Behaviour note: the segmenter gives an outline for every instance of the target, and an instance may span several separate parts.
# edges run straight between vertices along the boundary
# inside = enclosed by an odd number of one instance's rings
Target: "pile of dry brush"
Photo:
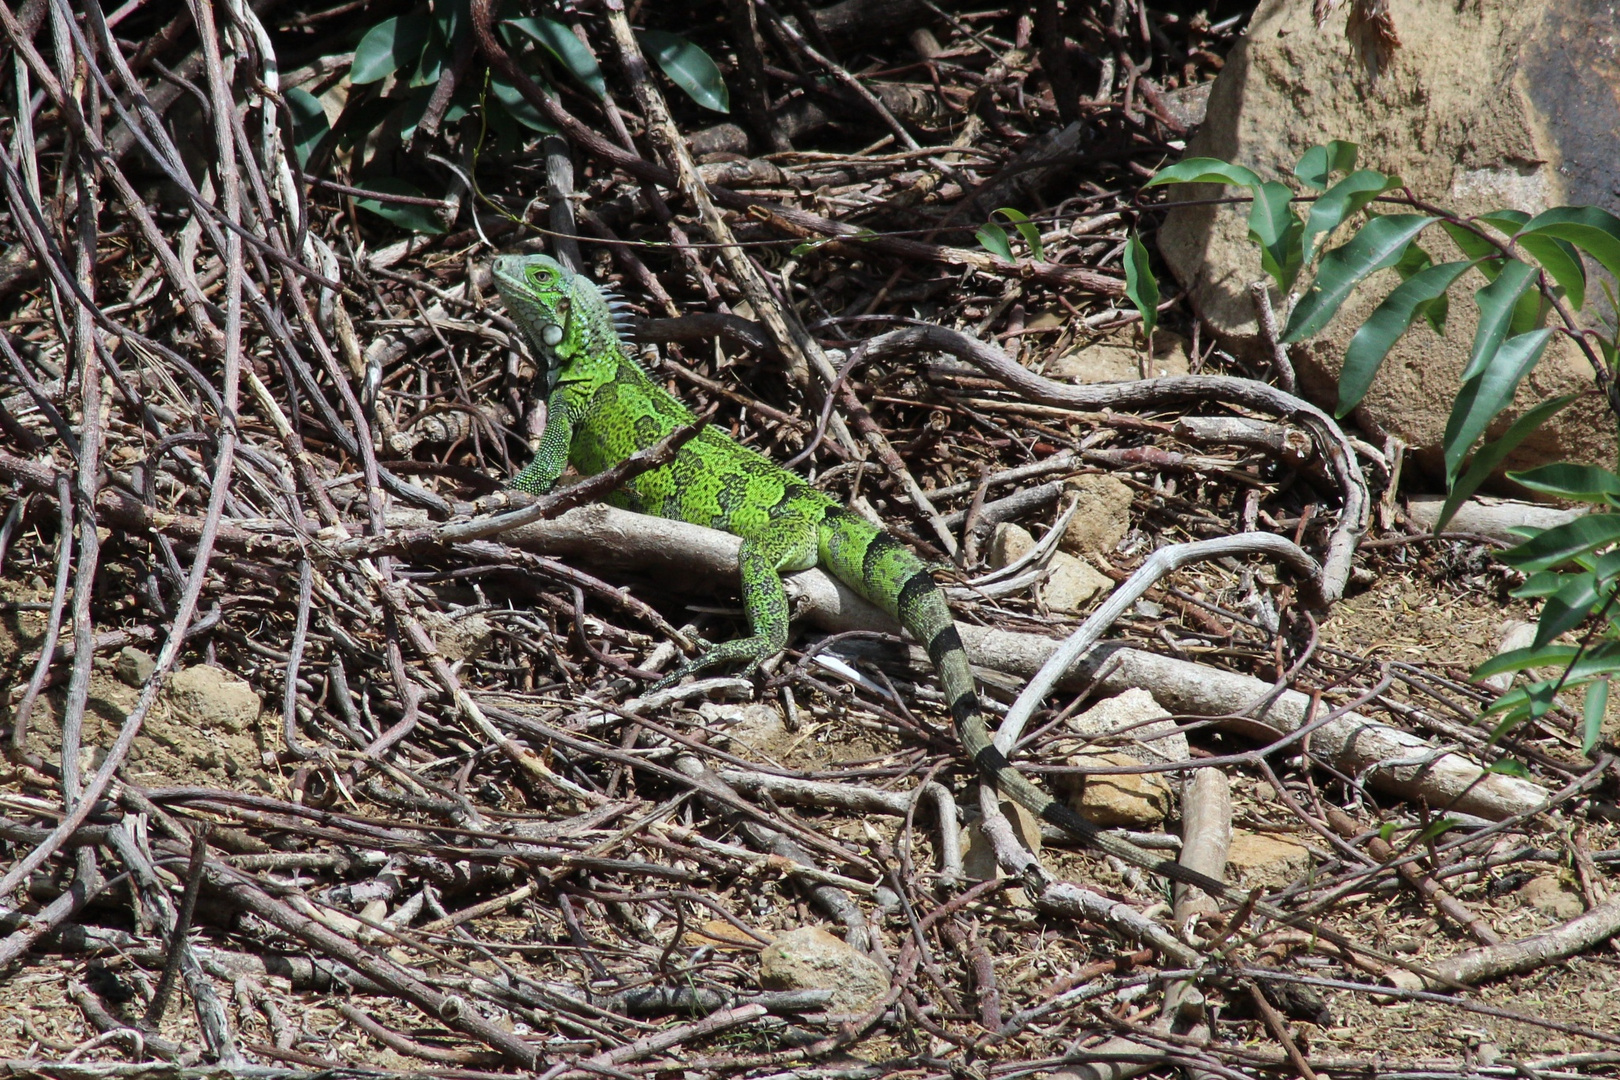
[[[558,516],[603,484],[489,522],[537,427],[532,362],[488,294],[490,250],[545,243],[633,297],[658,376],[731,433],[798,468],[970,579],[1002,522],[1059,535],[1071,477],[1112,474],[1133,492],[1130,534],[1100,565],[1123,586],[1003,728],[1030,773],[1060,781],[1079,742],[1064,720],[1099,697],[1145,683],[1189,721],[1190,753],[1266,782],[1319,849],[1313,876],[1272,897],[1376,946],[1364,923],[1408,886],[1487,951],[1496,936],[1447,886],[1479,889],[1499,862],[1568,854],[1504,839],[1550,793],[1573,799],[1597,776],[1556,716],[1509,742],[1529,778],[1481,771],[1497,753],[1470,723],[1483,697],[1451,671],[1365,659],[1322,646],[1315,622],[1340,595],[1394,463],[1300,400],[1244,374],[1169,303],[1194,375],[1084,386],[1037,374],[1083,345],[1132,339],[1119,259],[1129,228],[1153,231],[1138,185],[1175,152],[1240,15],[1042,0],[1031,13],[908,0],[774,8],[747,0],[627,14],[619,0],[545,13],[573,36],[547,55],[486,0],[432,7],[438,66],[356,83],[348,49],[383,22],[429,12],[380,3],[0,4],[0,351],[5,609],[24,648],[7,662],[8,777],[0,794],[0,963],[16,1070],[62,1076],[171,1075],[313,1076],[330,1069],[559,1077],[1017,1075],[1082,1062],[1102,1076],[1177,1064],[1229,1076],[1311,1069],[1285,1013],[1314,1020],[1338,979],[1420,1000],[1504,970],[1500,956],[1438,948],[1407,972],[1178,893],[1173,926],[1138,910],[1163,884],[1105,873],[1136,905],[1076,886],[1023,853],[993,801],[958,805],[972,780],[919,659],[814,572],[794,584],[809,620],[842,632],[766,676],[636,697],[695,637],[735,634],[735,613],[686,607],[733,596],[735,547],[718,535],[588,507]],[[960,619],[1002,712],[1054,651],[1053,616],[1028,593],[1052,542],[958,591]],[[160,717],[173,717],[172,672],[221,667],[263,698],[255,754],[212,769],[219,731],[193,730],[195,771],[132,769]],[[763,988],[760,953],[775,934],[829,921],[888,985],[856,1008],[829,989]],[[641,17],[718,58],[738,119],[714,125],[641,55]],[[1222,872],[1226,773],[1188,770],[1181,857]],[[786,735],[764,754],[735,738],[719,694],[756,698]],[[973,234],[1005,205],[1028,212],[1040,236],[1009,262]],[[979,881],[961,869],[964,820],[1015,876]],[[1452,574],[1478,573],[1477,548],[1453,544],[1413,558]],[[1435,834],[1394,794],[1461,812],[1459,830]],[[601,93],[569,80],[584,54],[600,59]],[[1098,862],[1060,851],[1065,876],[1095,877]]]

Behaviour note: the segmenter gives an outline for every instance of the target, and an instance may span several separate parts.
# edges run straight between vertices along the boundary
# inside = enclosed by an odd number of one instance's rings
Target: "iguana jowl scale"
[[[900,542],[793,474],[710,426],[681,448],[673,462],[632,479],[607,499],[617,506],[727,531],[741,537],[741,592],[753,634],[718,645],[664,681],[719,664],[755,665],[786,647],[790,616],[781,574],[821,566],[893,617],[926,648],[940,678],[959,739],[984,778],[1022,805],[1107,855],[1237,904],[1249,899],[1243,892],[1172,860],[1164,859],[1100,829],[1022,777],[994,745],[982,717],[968,659],[944,598],[923,561]],[[549,491],[568,463],[587,476],[605,470],[695,420],[691,412],[632,361],[620,340],[607,299],[591,281],[544,255],[497,257],[493,277],[510,315],[519,323],[544,370],[548,420],[533,460],[509,485],[536,494]],[[1278,908],[1257,902],[1254,909],[1277,921],[1300,922]],[[1353,943],[1320,927],[1321,935],[1349,948]]]

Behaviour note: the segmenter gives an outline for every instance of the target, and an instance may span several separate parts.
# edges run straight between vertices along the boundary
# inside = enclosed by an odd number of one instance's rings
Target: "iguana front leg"
[[[686,676],[721,665],[742,663],[744,675],[751,674],[762,662],[784,651],[789,636],[790,610],[781,574],[814,567],[817,555],[815,528],[810,522],[793,519],[779,519],[764,537],[743,540],[739,560],[742,598],[751,628],[750,636],[719,643],[659,681],[649,692],[667,688]]]
[[[540,496],[550,491],[566,467],[575,430],[576,420],[564,395],[563,388],[558,388],[548,401],[546,425],[533,458],[525,468],[507,483],[509,488]]]

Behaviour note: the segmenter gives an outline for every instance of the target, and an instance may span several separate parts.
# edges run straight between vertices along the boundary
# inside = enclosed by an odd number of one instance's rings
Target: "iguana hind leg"
[[[789,635],[790,611],[781,574],[815,566],[817,552],[814,528],[807,523],[777,521],[778,527],[759,538],[743,540],[739,560],[742,598],[751,628],[750,636],[720,643],[657,682],[651,689],[655,691],[676,684],[682,677],[723,665],[743,664],[743,675],[751,674],[762,662],[784,651]]]

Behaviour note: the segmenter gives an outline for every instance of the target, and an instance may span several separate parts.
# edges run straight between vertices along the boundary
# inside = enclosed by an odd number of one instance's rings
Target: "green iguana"
[[[1146,870],[1238,905],[1252,900],[1246,893],[1100,829],[1021,776],[993,743],[981,711],[966,652],[942,594],[925,562],[898,541],[799,477],[712,427],[706,427],[680,449],[672,463],[635,476],[607,499],[616,506],[727,531],[742,538],[740,557],[741,592],[752,634],[716,646],[657,684],[667,685],[688,674],[722,664],[743,664],[749,671],[786,648],[790,619],[782,574],[820,566],[892,616],[927,650],[940,679],[958,737],[984,778],[1032,812],[1096,849]],[[623,347],[608,298],[593,282],[543,254],[496,257],[492,274],[509,313],[522,328],[542,367],[548,419],[533,460],[508,485],[533,494],[547,493],[570,462],[584,476],[602,472],[695,420],[691,412],[640,368]],[[1311,927],[1329,941],[1408,966],[1322,928]],[[1271,905],[1255,901],[1254,909],[1278,922],[1309,925]]]

